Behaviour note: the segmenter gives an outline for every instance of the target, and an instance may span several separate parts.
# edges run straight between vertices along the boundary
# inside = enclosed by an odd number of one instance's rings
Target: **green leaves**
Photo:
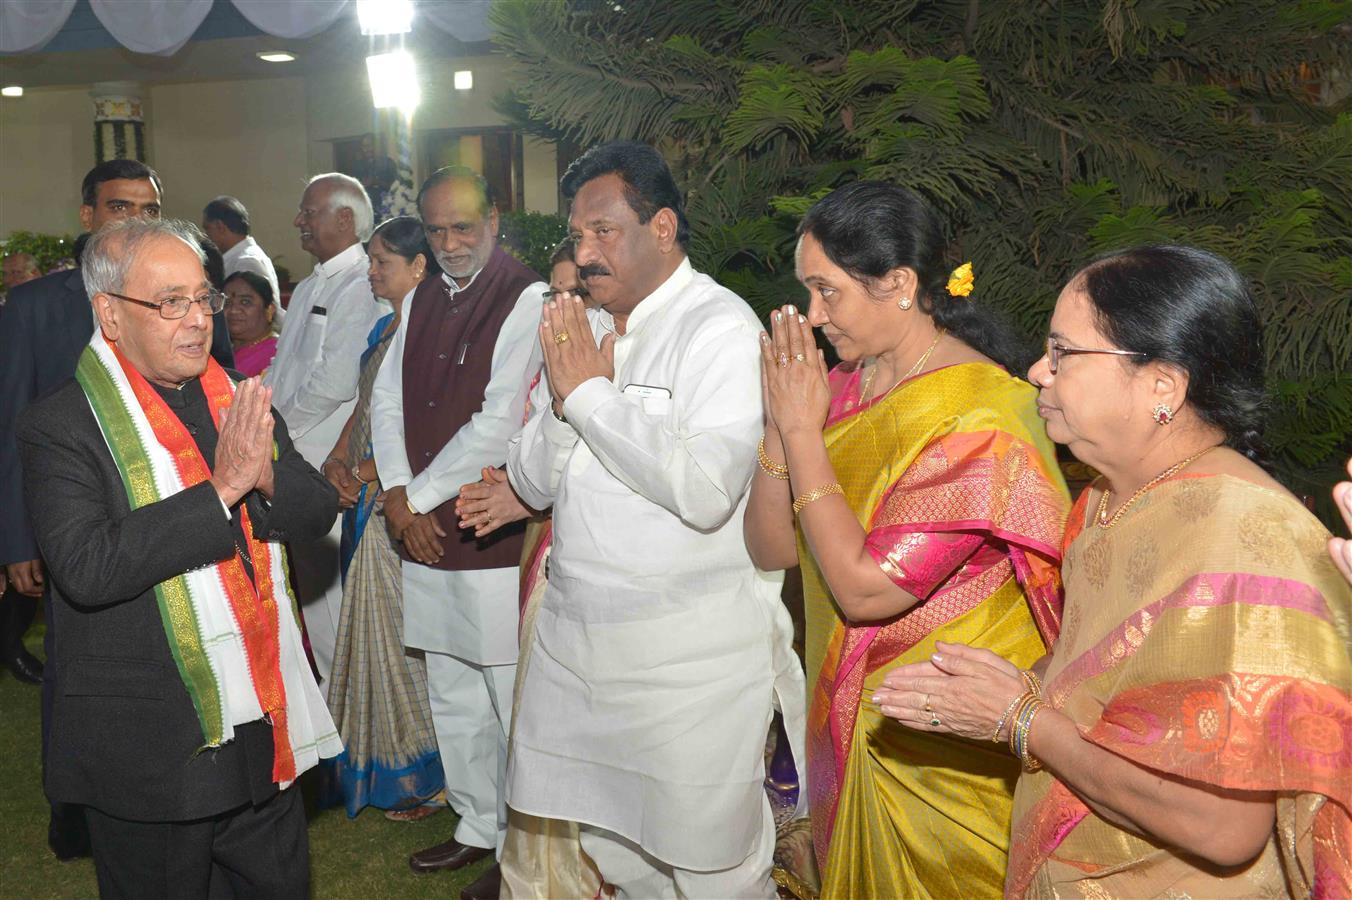
[[[747,71],[739,85],[740,96],[737,106],[728,116],[723,131],[724,150],[734,152],[762,147],[775,134],[784,134],[805,145],[823,125],[824,111],[822,89],[813,76],[784,65],[756,66]]]

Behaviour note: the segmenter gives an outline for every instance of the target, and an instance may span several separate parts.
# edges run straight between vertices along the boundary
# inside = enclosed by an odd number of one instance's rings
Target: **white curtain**
[[[88,0],[99,21],[120,44],[133,52],[167,56],[174,54],[190,39],[210,10],[213,0]],[[238,11],[259,30],[280,38],[297,40],[312,37],[331,27],[354,9],[351,0],[231,0]],[[59,32],[69,16],[77,0],[0,0],[0,53],[27,53],[39,51]],[[492,0],[417,0],[417,18],[465,42],[480,42],[492,37],[487,15]]]
[[[197,29],[210,10],[213,0],[89,0],[91,8],[101,23],[120,44],[136,53],[171,56],[183,46]]]
[[[75,5],[75,0],[0,0],[0,53],[26,53],[38,50],[51,40],[64,25]]]
[[[329,28],[352,6],[348,0],[257,0],[232,0],[235,7],[249,22],[269,35],[289,39],[302,39],[311,37]]]
[[[417,15],[429,23],[446,32],[463,42],[475,42],[488,40],[492,33],[488,23],[488,12],[492,0],[420,0],[416,6]]]

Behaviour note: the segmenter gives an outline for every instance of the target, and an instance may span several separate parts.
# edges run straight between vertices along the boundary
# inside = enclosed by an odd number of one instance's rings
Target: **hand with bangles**
[[[482,481],[462,486],[456,502],[456,513],[459,518],[459,529],[473,528],[477,540],[508,524],[528,518],[533,515],[533,511],[523,504],[510,486],[505,468],[484,467],[482,471]]]
[[[799,431],[820,435],[829,411],[831,395],[824,355],[816,347],[812,327],[796,308],[790,305],[775,311],[771,317],[771,333],[761,332],[762,377],[766,395],[767,421],[782,434]]]
[[[953,734],[980,741],[1004,740],[1007,736],[1008,714],[1014,704],[1030,687],[1017,667],[991,651],[960,644],[938,642],[930,660],[899,667],[889,672],[871,699],[879,705],[883,714],[914,730]]]

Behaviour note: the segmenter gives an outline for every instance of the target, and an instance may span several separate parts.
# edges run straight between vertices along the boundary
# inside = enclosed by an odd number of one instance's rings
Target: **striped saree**
[[[1035,389],[991,364],[952,365],[907,381],[876,400],[860,405],[858,372],[839,368],[832,374],[833,404],[823,437],[846,499],[868,534],[866,547],[895,583],[923,601],[895,619],[857,624],[843,618],[805,543],[799,543],[805,595],[807,677],[811,687],[808,729],[808,777],[815,847],[822,874],[822,896],[830,898],[973,897],[998,895],[1003,885],[1016,761],[998,746],[906,729],[887,719],[866,698],[896,666],[928,659],[938,639],[986,647],[1024,667],[1040,658],[1060,627],[1059,550],[1069,499],[1041,421],[1035,413]]]
[[[1277,794],[1276,828],[1263,852],[1251,864],[1221,871],[1115,826],[1095,814],[1047,771],[1025,776],[1019,781],[1007,889],[1009,897],[1352,897],[1352,593],[1326,555],[1327,530],[1292,498],[1225,474],[1171,478],[1151,491],[1111,530],[1085,524],[1088,490],[1071,514],[1064,568],[1067,602],[1061,637],[1045,680],[1049,702],[1075,721],[1085,738],[1138,765],[1203,785]]]

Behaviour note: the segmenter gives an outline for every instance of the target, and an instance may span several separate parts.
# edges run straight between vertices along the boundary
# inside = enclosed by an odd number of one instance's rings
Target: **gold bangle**
[[[1024,695],[1018,695],[1009,704],[996,725],[991,740],[997,744],[1001,741],[1000,735],[1016,706],[1024,699]]]
[[[363,485],[368,485],[372,482],[363,479],[360,475],[360,463],[353,466],[351,470],[351,473],[354,479]]]
[[[776,463],[767,455],[765,448],[765,440],[763,436],[758,443],[758,463],[762,471],[770,477],[780,480],[789,480],[789,466]]]
[[[411,504],[411,503],[405,494],[405,504],[407,509],[412,515],[416,516],[421,515]]]
[[[816,488],[796,498],[792,505],[794,514],[798,515],[808,505],[826,496],[833,494],[844,494],[843,489],[839,482],[832,482]]]
[[[1042,683],[1037,674],[1030,669],[1024,669],[1019,672],[1029,691],[1038,697],[1042,697],[1044,693]]]

